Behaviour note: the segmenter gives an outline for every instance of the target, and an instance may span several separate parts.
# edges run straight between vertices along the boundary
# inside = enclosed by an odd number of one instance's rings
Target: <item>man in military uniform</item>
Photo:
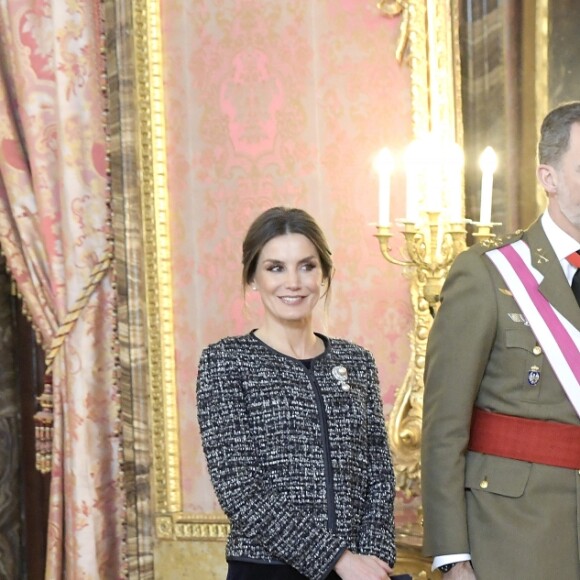
[[[466,579],[472,580],[580,578],[580,295],[579,251],[580,247],[580,101],[557,106],[543,121],[539,143],[537,176],[548,197],[547,211],[527,229],[492,244],[473,246],[456,259],[444,284],[441,304],[433,324],[427,347],[422,455],[422,478],[424,517],[424,550],[447,580]]]

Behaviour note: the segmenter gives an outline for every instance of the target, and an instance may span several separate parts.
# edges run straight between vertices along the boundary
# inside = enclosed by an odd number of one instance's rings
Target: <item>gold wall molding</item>
[[[159,0],[133,0],[133,16],[135,32],[136,84],[140,141],[140,157],[141,193],[143,220],[143,243],[148,326],[149,380],[153,474],[152,492],[154,504],[155,532],[158,540],[226,540],[229,526],[225,515],[183,513],[181,488],[179,423],[175,369],[175,356],[171,261],[171,244],[169,226],[169,195],[167,177],[163,81],[162,36]]]
[[[210,516],[202,516],[184,513],[159,516],[156,519],[156,530],[158,539],[173,540],[195,540],[202,539],[206,541],[210,540],[217,541],[225,541],[229,532],[230,526],[222,515]]]
[[[136,83],[140,145],[141,198],[142,202],[148,333],[150,404],[151,413],[154,484],[153,488],[155,511],[163,515],[180,512],[182,508],[180,473],[179,427],[177,407],[174,350],[173,310],[167,179],[160,5],[158,0],[133,0],[133,11],[136,70]]]
[[[431,315],[428,302],[424,297],[424,282],[420,282],[417,278],[408,275],[411,279],[410,289],[414,320],[413,328],[410,334],[410,362],[402,384],[397,389],[393,406],[388,423],[389,442],[394,458],[394,467],[396,475],[397,487],[408,498],[420,496],[420,454],[423,408],[423,394],[424,388],[423,377],[427,339],[431,325]]]

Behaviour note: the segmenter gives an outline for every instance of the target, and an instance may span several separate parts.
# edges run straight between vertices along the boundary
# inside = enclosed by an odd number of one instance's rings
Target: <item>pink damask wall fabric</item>
[[[200,445],[195,407],[195,386],[200,349],[225,335],[244,333],[259,325],[261,309],[250,294],[245,299],[241,285],[241,243],[246,230],[259,212],[274,205],[299,206],[312,213],[328,235],[337,272],[328,316],[320,312],[319,331],[349,339],[368,347],[377,358],[386,412],[391,407],[396,387],[403,381],[409,358],[408,332],[413,324],[408,285],[400,269],[384,261],[373,233],[378,211],[377,179],[372,167],[373,156],[385,145],[398,154],[411,139],[410,71],[396,62],[395,51],[400,21],[381,16],[374,0],[305,0],[297,2],[262,0],[213,1],[201,0],[162,0],[162,16],[175,321],[177,379],[181,433],[182,488],[185,511],[210,513],[217,510]],[[403,216],[402,175],[394,175],[392,216]]]
[[[9,268],[46,352],[50,351],[60,331],[65,338],[53,361],[54,421],[46,578],[117,578],[123,575],[122,553],[124,501],[120,480],[120,445],[118,425],[118,393],[115,385],[114,292],[110,268],[111,242],[103,92],[99,1],[77,2],[13,0],[0,3],[0,37],[3,73],[0,89],[0,244]],[[75,322],[68,329],[67,320]]]

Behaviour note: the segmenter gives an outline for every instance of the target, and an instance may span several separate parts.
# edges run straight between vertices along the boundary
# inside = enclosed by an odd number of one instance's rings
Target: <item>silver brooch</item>
[[[333,377],[337,380],[339,385],[342,389],[342,390],[346,392],[350,390],[351,386],[347,383],[348,377],[347,369],[343,365],[340,365],[333,367],[332,372]]]

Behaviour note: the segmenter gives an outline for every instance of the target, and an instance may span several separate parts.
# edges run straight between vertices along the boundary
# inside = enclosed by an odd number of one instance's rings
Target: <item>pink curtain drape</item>
[[[112,245],[107,167],[101,25],[98,0],[68,2],[63,0],[0,0],[0,246],[45,351],[52,373],[52,401],[48,392],[46,399],[52,406],[52,443],[45,458],[51,461],[51,488],[46,579],[70,578],[111,579],[123,576],[123,494],[120,469],[119,399],[115,381],[115,296],[111,265]]]

